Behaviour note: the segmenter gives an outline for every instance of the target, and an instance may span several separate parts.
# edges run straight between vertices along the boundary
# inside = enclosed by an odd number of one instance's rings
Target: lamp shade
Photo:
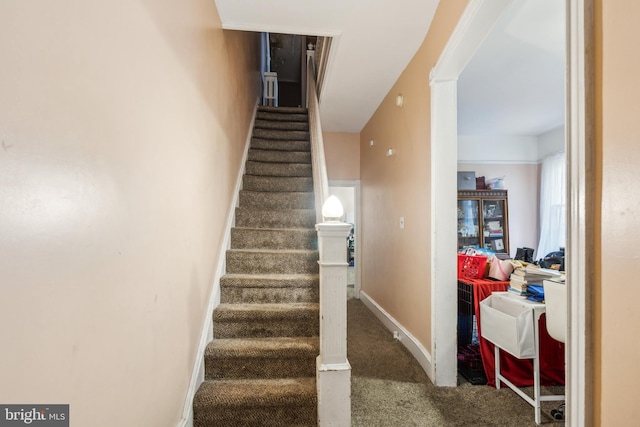
[[[322,209],[322,215],[325,221],[340,221],[344,211],[342,204],[338,198],[334,195],[330,195],[324,203]]]

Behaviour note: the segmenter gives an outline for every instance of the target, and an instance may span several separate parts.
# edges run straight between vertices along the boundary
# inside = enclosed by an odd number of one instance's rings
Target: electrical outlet
[[[396,340],[400,340],[400,336],[398,331],[393,331],[393,338]]]
[[[405,225],[405,221],[404,217],[400,217],[399,224],[400,228],[403,229],[404,229]]]

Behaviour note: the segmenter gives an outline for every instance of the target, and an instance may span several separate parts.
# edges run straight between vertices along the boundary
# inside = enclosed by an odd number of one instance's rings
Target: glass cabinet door
[[[483,224],[483,247],[498,253],[502,253],[506,252],[505,237],[505,200],[483,200],[482,216]]]
[[[477,248],[480,247],[479,207],[479,200],[458,200],[457,217],[458,239],[458,249],[465,249],[469,247]]]

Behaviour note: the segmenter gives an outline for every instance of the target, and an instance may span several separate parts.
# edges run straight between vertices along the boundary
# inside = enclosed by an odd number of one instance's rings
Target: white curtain
[[[549,253],[565,247],[566,241],[566,170],[565,153],[563,152],[545,158],[542,162],[541,173],[540,196],[540,235],[539,244],[534,259],[541,259]]]

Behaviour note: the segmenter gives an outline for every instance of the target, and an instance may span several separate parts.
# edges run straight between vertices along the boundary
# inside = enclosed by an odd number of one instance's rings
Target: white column
[[[350,426],[351,415],[350,380],[351,367],[347,359],[347,310],[346,306],[347,284],[346,239],[351,228],[350,224],[339,222],[324,222],[316,225],[318,237],[320,276],[320,354],[317,359],[318,426]]]
[[[432,127],[431,134],[431,282],[432,335],[431,350],[433,372],[429,377],[437,386],[456,386],[457,376],[456,368],[457,284],[457,240],[456,216],[457,203],[456,199],[457,143],[457,80],[439,81],[431,80]]]

